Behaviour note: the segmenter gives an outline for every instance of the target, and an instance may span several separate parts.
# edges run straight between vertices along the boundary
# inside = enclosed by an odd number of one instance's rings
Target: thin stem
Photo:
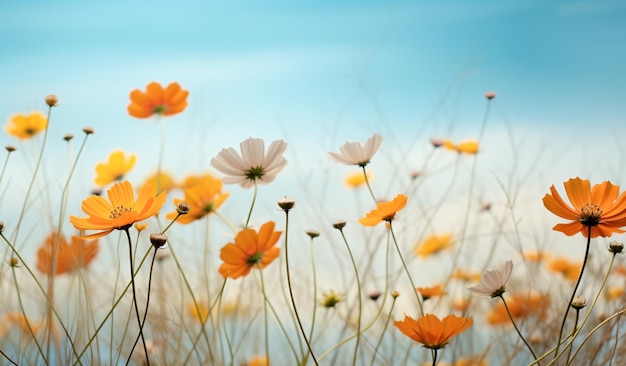
[[[259,272],[261,288],[262,293],[265,299],[264,304],[264,315],[265,347],[266,357],[269,361],[269,337],[268,314],[268,300],[266,295],[265,286],[262,270],[261,264],[260,260],[257,264],[257,268],[259,269]],[[256,189],[256,184],[255,187]]]
[[[586,250],[583,262],[579,276],[567,306],[562,322],[559,333],[559,335],[554,355],[554,359],[556,359],[559,353],[558,353],[562,337],[563,332],[567,318],[568,313],[572,302],[576,296],[576,292],[581,281],[588,258],[590,249],[591,233],[592,226],[588,226]]]
[[[571,361],[566,365],[568,366],[572,363],[574,359],[582,348],[582,347],[591,336],[598,330],[603,326],[613,319],[617,317],[619,320],[619,318],[622,314],[626,313],[626,309],[622,309],[609,317],[600,323],[590,331],[588,335],[584,338],[580,345],[574,354]]]
[[[432,349],[432,353],[433,361],[432,366],[436,366],[437,358],[437,351],[439,350],[435,349]]]
[[[144,325],[145,324],[148,312],[149,306],[150,297],[152,280],[153,270],[157,252],[158,248],[154,246],[154,250],[149,273],[148,289],[147,296],[145,310],[143,318],[141,322],[141,329]],[[140,334],[136,338],[134,343],[129,354],[132,355],[133,352],[140,338]],[[130,361],[130,357],[128,358],[127,365]]]
[[[252,213],[256,200],[258,191],[258,185],[256,179],[254,181],[254,189],[253,200],[252,200],[250,209],[246,220],[245,227],[246,228],[248,227],[249,223]]]
[[[137,301],[135,281],[134,279],[135,275],[133,259],[132,243],[130,235],[128,228],[124,229],[128,240],[129,248],[129,258],[131,279],[131,283],[133,298],[133,303],[136,315],[139,328],[139,335],[142,341],[144,351],[146,358],[146,362],[147,366],[150,365],[148,352],[143,332],[143,326],[140,315]],[[130,354],[129,357],[130,360]]]
[[[576,312],[574,326],[572,332],[572,336],[574,335],[577,329],[578,325],[579,316],[580,310],[579,308],[575,308]],[[568,347],[568,355],[566,360],[566,364],[568,364],[570,359],[571,354],[573,347]]]
[[[313,282],[313,305],[311,325],[309,335],[309,339],[311,340],[313,339],[314,329],[316,318],[317,308],[318,304],[317,299],[317,280],[315,259],[314,252],[314,241],[312,236],[310,242],[310,253],[312,270]],[[305,358],[304,363],[306,364],[308,358]]]
[[[373,366],[379,348],[382,343],[383,337],[388,327],[391,317],[396,301],[397,297],[393,297],[393,301],[390,308],[388,315],[378,341],[375,347],[370,366]],[[382,310],[382,306],[381,304],[381,308]]]
[[[356,363],[361,332],[362,305],[361,285],[357,267],[356,262],[344,233],[342,229],[339,229],[349,254],[355,273],[357,283],[358,297],[359,310],[357,327],[356,340],[353,359],[353,366],[357,364]]]
[[[417,291],[417,288],[414,283],[402,254],[396,239],[392,224],[393,223],[389,222],[389,229],[391,233],[395,247],[403,265],[403,267],[408,277],[417,300],[420,310],[421,315],[424,316],[423,306],[419,295]]]
[[[511,314],[508,306],[503,296],[499,294],[499,296],[502,301],[504,305],[510,320],[516,331],[530,352],[533,356],[534,359],[537,360],[537,356],[536,355],[529,344],[521,333],[513,318]]]
[[[363,171],[365,181],[368,188],[369,192],[375,203],[377,202],[377,200],[374,194],[368,179],[367,173],[365,167],[365,165],[360,165]]]
[[[291,302],[293,306],[294,313],[298,323],[299,327],[309,351],[310,354],[315,364],[318,365],[318,362],[315,356],[310,343],[308,339],[297,310],[291,282],[291,277],[289,267],[288,242],[289,216],[289,210],[285,209],[286,226],[285,229],[285,259],[286,267],[287,281]]]
[[[166,138],[166,133],[165,120],[159,116],[158,118],[160,125],[160,134],[161,132],[159,155],[158,159],[157,172],[157,192],[161,193],[163,184],[162,183],[162,169],[164,153]]]

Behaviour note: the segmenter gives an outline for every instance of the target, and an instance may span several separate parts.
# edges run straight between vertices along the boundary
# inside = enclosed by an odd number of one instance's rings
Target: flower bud
[[[391,294],[391,295],[394,299],[400,296],[400,293],[397,291],[393,291]]]
[[[311,229],[309,230],[307,230],[306,233],[311,239],[318,237],[320,235],[319,231]]]
[[[3,232],[4,228],[4,224],[3,221],[0,221],[0,233]]]
[[[155,233],[150,235],[150,241],[153,246],[158,249],[166,245],[167,240],[166,236],[162,234]]]
[[[346,221],[344,220],[338,220],[334,222],[332,226],[336,229],[341,230],[346,226]]]
[[[9,261],[9,265],[12,267],[19,267],[19,262],[18,258],[14,257],[11,257]]]
[[[611,253],[618,254],[623,253],[624,248],[624,244],[616,241],[611,241],[609,244],[609,250]]]
[[[74,134],[68,133],[64,135],[63,139],[68,142],[72,140],[74,136],[72,135]]]
[[[16,149],[16,147],[12,145],[6,145],[5,148],[9,153],[15,151]]]
[[[293,198],[283,197],[285,198],[279,200],[278,202],[278,206],[283,210],[286,212],[287,212],[292,209],[295,205],[295,201]]]
[[[56,95],[52,94],[45,96],[45,101],[48,106],[53,107],[58,105],[58,99]]]
[[[84,126],[83,131],[86,135],[94,134],[95,132],[93,128],[91,127],[85,127]]]
[[[188,203],[184,201],[180,201],[177,206],[176,210],[179,215],[184,215],[188,213],[190,209],[190,207]]]
[[[583,297],[579,296],[575,296],[571,303],[571,307],[577,310],[579,310],[583,308],[587,305],[587,300]]]
[[[372,291],[368,296],[371,300],[375,301],[381,296],[381,292],[379,291]]]
[[[489,91],[484,93],[484,97],[489,100],[490,100],[496,97],[496,93],[492,91]]]

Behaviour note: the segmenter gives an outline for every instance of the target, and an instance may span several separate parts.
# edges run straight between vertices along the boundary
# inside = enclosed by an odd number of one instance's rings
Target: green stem
[[[250,209],[246,220],[245,227],[246,228],[248,227],[249,223],[252,213],[256,200],[258,191],[258,185],[256,179],[254,181],[254,192],[252,201]]]
[[[369,192],[375,203],[377,202],[377,200],[374,194],[368,179],[367,173],[365,167],[365,165],[360,165],[363,171],[364,176],[366,184],[368,188]]]
[[[415,295],[419,306],[421,315],[424,316],[423,306],[419,295],[417,291],[417,288],[414,283],[400,249],[396,239],[392,224],[393,223],[389,222],[389,229],[391,233],[395,247],[403,265],[403,267],[408,277]]]
[[[529,344],[521,333],[513,318],[508,306],[502,294],[498,295],[502,301],[504,305],[510,320],[516,331],[519,336],[530,352],[533,356],[534,359],[537,360],[537,356],[536,355]]]

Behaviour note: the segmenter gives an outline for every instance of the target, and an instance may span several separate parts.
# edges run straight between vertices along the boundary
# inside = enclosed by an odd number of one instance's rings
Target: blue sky
[[[2,2],[0,6],[0,34],[2,53],[0,60],[0,117],[43,108],[43,96],[55,92],[63,103],[54,111],[49,152],[65,156],[65,146],[59,138],[68,131],[80,136],[80,129],[88,124],[96,129],[79,167],[89,172],[116,147],[141,154],[133,178],[139,181],[154,169],[160,130],[155,123],[135,120],[126,114],[129,92],[154,80],[166,84],[174,80],[190,91],[189,108],[181,115],[168,119],[165,167],[179,174],[209,170],[209,160],[223,147],[234,146],[250,136],[271,140],[283,138],[290,144],[289,162],[304,161],[305,167],[290,165],[291,172],[307,172],[308,165],[323,164],[333,179],[348,172],[331,162],[325,151],[335,150],[346,141],[363,141],[376,131],[386,136],[380,154],[390,158],[400,151],[419,159],[427,148],[429,137],[476,138],[485,108],[484,91],[497,91],[484,145],[486,174],[509,167],[500,150],[512,144],[503,138],[510,129],[529,157],[547,145],[553,154],[569,153],[566,163],[554,168],[554,162],[563,162],[559,155],[546,160],[536,184],[542,191],[577,174],[599,180],[622,178],[622,160],[606,160],[608,145],[617,145],[626,112],[626,48],[622,45],[626,32],[626,4],[622,1],[327,1],[306,2],[266,1],[54,1]],[[92,175],[76,177],[77,185],[90,186]],[[3,134],[0,144],[20,144]],[[285,187],[277,185],[276,197],[282,195]]]

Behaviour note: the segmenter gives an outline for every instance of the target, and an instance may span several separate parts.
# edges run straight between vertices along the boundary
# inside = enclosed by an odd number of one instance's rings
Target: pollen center
[[[246,172],[246,176],[249,180],[254,181],[257,179],[262,177],[265,173],[263,167],[257,166],[259,167],[252,167]]]
[[[600,222],[603,211],[598,205],[591,203],[590,204],[586,204],[581,208],[580,213],[580,221],[583,225],[588,226],[597,226]]]
[[[109,218],[112,219],[116,219],[120,217],[126,213],[131,212],[132,212],[132,208],[128,208],[122,205],[118,205],[117,207],[110,212]]]
[[[263,253],[261,253],[257,252],[249,257],[246,262],[249,265],[247,266],[253,267],[257,265],[261,260],[263,256]]]

